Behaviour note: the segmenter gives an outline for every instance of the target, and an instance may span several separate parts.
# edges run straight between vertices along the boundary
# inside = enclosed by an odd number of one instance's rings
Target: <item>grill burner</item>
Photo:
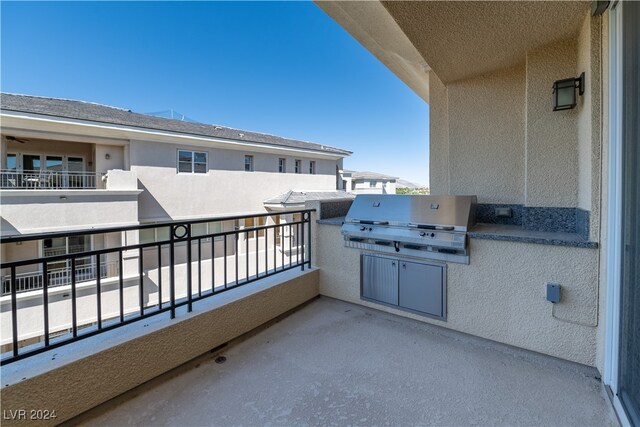
[[[364,250],[468,264],[469,258],[467,232],[469,228],[475,224],[475,206],[477,202],[476,196],[434,196],[412,195],[357,195],[347,215],[342,231],[345,241],[345,246]]]

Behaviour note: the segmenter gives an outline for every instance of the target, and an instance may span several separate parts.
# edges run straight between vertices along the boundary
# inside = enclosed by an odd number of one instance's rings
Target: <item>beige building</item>
[[[383,174],[375,172],[363,171],[342,170],[340,173],[343,187],[345,191],[357,194],[396,194],[396,184],[398,177]]]
[[[345,192],[337,191],[337,174],[348,151],[312,143],[252,132],[137,114],[127,110],[87,102],[2,93],[0,98],[2,126],[0,181],[2,237],[79,229],[119,227],[168,221],[244,215],[279,210],[269,200],[283,192],[301,189],[314,192],[317,197],[338,197]],[[151,228],[139,231],[117,232],[81,237],[61,237],[3,246],[2,262],[96,250],[128,244],[152,242],[167,237],[167,228]],[[91,257],[79,258],[75,266],[76,278],[82,289],[93,289],[98,275],[105,285],[116,284],[120,270],[117,256],[102,255],[99,262]],[[242,236],[237,246],[239,253],[255,252],[254,241],[261,247],[276,240],[285,257],[275,259],[282,265],[298,252],[297,228],[284,228],[281,233],[268,239],[264,232]],[[202,235],[268,224],[286,224],[299,219],[299,215],[278,215],[271,217],[247,218],[198,224],[194,231]],[[28,305],[34,291],[42,288],[44,265],[18,267],[19,302]],[[68,294],[72,265],[65,261],[48,263],[47,273],[53,299]],[[137,280],[139,253],[124,254],[123,277],[127,289]],[[24,340],[34,340],[42,335],[41,323],[33,320],[29,330],[20,330]],[[146,276],[153,278],[161,274],[147,255],[143,266]],[[52,331],[67,330],[70,319],[65,315],[51,325]],[[2,346],[8,344],[9,311],[4,309]],[[115,310],[119,307],[114,296],[106,295],[104,302]],[[205,272],[212,272],[211,251],[207,246]],[[92,305],[96,293],[90,293],[80,305]],[[216,255],[219,259],[223,238],[216,238]],[[9,304],[7,289],[2,289],[2,306]],[[237,245],[228,243],[227,254],[235,253]],[[67,308],[52,308],[53,317]],[[2,272],[1,282],[8,283],[7,271]],[[29,319],[29,308],[23,308],[22,315]],[[165,265],[169,258],[168,252],[164,251]]]
[[[638,130],[640,10],[639,2],[483,2],[326,1],[316,3],[430,105],[430,193],[437,195],[477,195],[476,226],[465,235],[470,263],[433,262],[446,276],[446,318],[427,317],[361,298],[361,250],[346,246],[340,229],[349,203],[314,201],[305,205],[316,209],[307,248],[314,269],[269,278],[257,287],[246,286],[231,299],[214,299],[177,319],[160,319],[145,331],[134,323],[96,337],[55,349],[56,361],[50,361],[51,350],[11,362],[3,375],[3,408],[19,408],[27,399],[40,407],[57,406],[68,420],[249,331],[256,335],[217,354],[231,354],[240,361],[221,369],[204,357],[185,376],[164,377],[164,399],[158,404],[156,390],[140,389],[90,414],[106,424],[134,418],[140,423],[172,420],[178,407],[181,419],[222,420],[230,424],[299,423],[388,424],[640,425],[640,340],[638,272],[639,213]],[[232,394],[224,386],[216,398],[240,401],[206,409],[204,416],[188,399],[217,392],[220,384],[237,386]],[[269,331],[254,330],[305,303],[309,304]],[[440,352],[434,359],[415,349],[424,341]],[[327,344],[336,336],[347,337],[327,355]],[[186,400],[175,396],[176,386],[193,391]],[[304,318],[317,308],[321,313],[309,328]],[[144,402],[155,403],[157,412],[143,414]],[[346,302],[325,309],[331,298]],[[263,398],[268,400],[266,409],[254,410]],[[70,392],[61,396],[60,385],[69,386]],[[345,333],[355,324],[358,334]],[[99,380],[86,381],[88,373]]]

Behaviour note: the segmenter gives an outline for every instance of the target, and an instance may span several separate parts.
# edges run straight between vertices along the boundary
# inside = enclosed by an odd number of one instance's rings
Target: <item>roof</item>
[[[349,171],[352,172],[352,179],[355,180],[395,180],[399,178],[397,177],[383,174],[375,172],[365,171],[361,172],[353,171]]]
[[[0,108],[4,111],[11,111],[110,124],[138,128],[175,132],[189,135],[220,138],[283,147],[297,148],[345,156],[352,154],[350,151],[325,145],[281,137],[273,135],[236,129],[217,125],[210,125],[190,122],[136,113],[126,109],[83,101],[5,93],[0,93]]]
[[[293,205],[302,204],[308,201],[323,200],[321,201],[330,200],[334,200],[351,199],[356,198],[354,194],[343,191],[336,190],[332,191],[297,191],[292,190],[264,201],[264,204],[269,205],[281,204],[282,205]]]

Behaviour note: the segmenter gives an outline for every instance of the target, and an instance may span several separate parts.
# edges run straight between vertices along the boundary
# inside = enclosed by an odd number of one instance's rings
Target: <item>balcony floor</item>
[[[219,354],[227,357],[226,364],[214,363],[216,354],[206,355],[105,404],[74,420],[70,424],[99,425],[377,425],[617,425],[593,369],[464,335],[363,307],[321,297],[275,324],[222,350]]]

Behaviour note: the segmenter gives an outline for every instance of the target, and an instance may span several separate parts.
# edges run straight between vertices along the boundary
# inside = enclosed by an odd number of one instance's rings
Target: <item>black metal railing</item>
[[[89,235],[95,236],[120,236],[127,243],[78,252],[2,262],[2,310],[3,322],[12,327],[3,328],[1,366],[6,364],[143,319],[165,313],[175,318],[177,309],[184,306],[190,313],[195,302],[288,270],[311,266],[311,209],[273,213],[209,218],[183,221],[172,221],[143,225],[5,237],[0,239],[6,257],[8,245],[55,238],[70,238]],[[219,224],[212,233],[205,224]],[[63,325],[58,319],[70,317],[71,321]],[[238,225],[241,220],[251,225],[243,228]],[[144,242],[137,240],[146,229]],[[262,225],[252,226],[258,218]],[[169,231],[167,235],[156,230]]]

